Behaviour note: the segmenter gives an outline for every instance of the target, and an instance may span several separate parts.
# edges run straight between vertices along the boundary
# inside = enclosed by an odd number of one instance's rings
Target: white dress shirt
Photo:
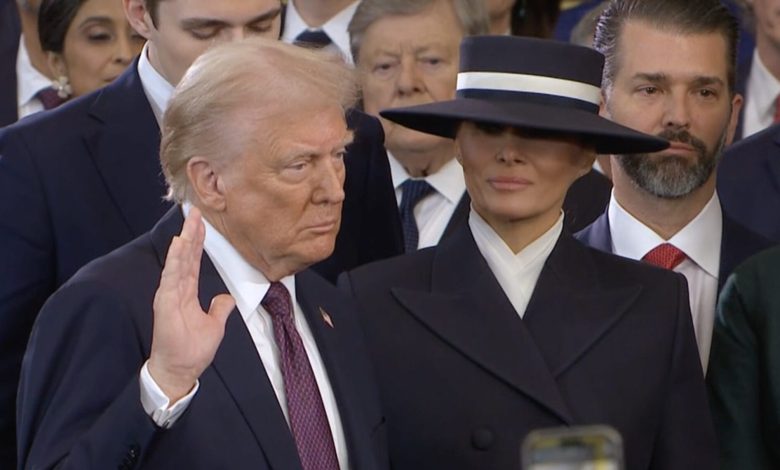
[[[545,263],[561,234],[563,227],[563,212],[551,228],[519,252],[515,254],[486,221],[472,208],[469,217],[469,226],[476,244],[478,248],[498,282],[519,316],[523,317]]]
[[[172,96],[175,86],[171,84],[153,67],[148,58],[148,42],[143,48],[140,55],[137,68],[143,89],[159,125],[161,125],[163,115]]]
[[[690,305],[695,333],[703,369],[706,373],[711,342],[717,298],[723,222],[721,208],[717,194],[713,194],[712,198],[692,221],[668,240],[665,240],[630,214],[614,199],[614,191],[608,209],[608,215],[612,241],[613,253],[639,261],[651,250],[660,244],[667,242],[682,250],[688,257],[673,270],[684,275],[688,281]]]
[[[346,63],[353,64],[350,48],[350,42],[347,28],[358,6],[359,1],[354,2],[332,17],[325,23],[321,26],[316,28],[310,28],[303,19],[295,7],[294,0],[291,0],[287,3],[285,15],[285,23],[283,26],[282,40],[288,43],[293,43],[297,36],[307,30],[321,30],[326,33],[331,40],[333,44],[327,47],[337,52],[343,57]]]
[[[448,162],[437,172],[424,178],[435,190],[421,200],[414,208],[414,214],[419,234],[418,249],[437,245],[441,238],[453,214],[465,192],[465,182],[461,164],[454,158]],[[388,158],[398,206],[400,207],[403,192],[401,186],[410,176],[399,161],[388,151]]]
[[[769,127],[773,124],[777,98],[780,94],[780,81],[771,74],[762,61],[756,49],[753,53],[753,57],[746,87],[746,93],[743,116],[743,138]]]
[[[27,50],[25,45],[24,36],[20,37],[16,64],[17,82],[17,90],[18,118],[20,119],[31,114],[44,110],[43,105],[35,96],[39,91],[52,86],[52,81],[33,67]]]
[[[247,263],[235,249],[213,226],[203,219],[206,229],[204,249],[236,302],[236,306],[253,340],[259,357],[271,383],[282,411],[289,424],[285,390],[280,364],[279,352],[274,337],[271,316],[260,304],[271,284],[262,273]],[[328,420],[340,468],[349,469],[347,445],[335,396],[316,342],[296,297],[295,276],[288,276],[280,280],[288,290],[293,301],[294,323],[303,343],[317,383]],[[168,400],[154,383],[145,364],[141,374],[142,403],[146,412],[161,426],[170,427],[178,417],[165,416],[161,423],[154,414],[164,414],[169,404]],[[173,406],[180,416],[198,390],[199,382],[192,391]],[[183,210],[186,214],[189,210],[189,204],[185,204]],[[247,368],[257,364],[246,364]]]

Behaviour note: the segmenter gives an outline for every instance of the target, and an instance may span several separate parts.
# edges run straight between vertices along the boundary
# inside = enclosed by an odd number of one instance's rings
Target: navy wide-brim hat
[[[473,121],[582,137],[587,142],[594,145],[599,154],[618,154],[652,152],[666,149],[670,144],[665,140],[636,131],[599,116],[600,90],[604,58],[602,54],[589,48],[555,41],[513,36],[471,36],[462,40],[460,52],[460,69],[457,79],[456,99],[408,107],[382,110],[380,116],[409,128],[444,137],[454,138],[460,122]]]

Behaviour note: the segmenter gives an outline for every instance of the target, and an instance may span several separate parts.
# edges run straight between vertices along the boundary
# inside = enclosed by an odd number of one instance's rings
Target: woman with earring
[[[363,313],[361,319],[374,363],[386,419],[390,456],[394,467],[404,469],[515,470],[521,468],[521,443],[532,429],[605,424],[621,433],[627,469],[660,469],[717,468],[717,449],[693,330],[685,280],[681,275],[594,250],[582,245],[563,229],[562,203],[570,185],[590,168],[597,153],[637,153],[663,150],[669,143],[599,117],[603,55],[588,48],[545,40],[506,36],[473,36],[462,40],[456,99],[382,111],[383,116],[406,127],[454,139],[472,204],[468,223],[437,246],[362,267],[341,276],[339,285],[355,297]]]
[[[109,83],[121,74],[142,49],[145,40],[131,28],[125,17],[121,0],[42,0],[38,20],[40,42],[44,51],[47,52],[49,66],[55,79],[53,86],[62,100],[80,96],[93,91]]]

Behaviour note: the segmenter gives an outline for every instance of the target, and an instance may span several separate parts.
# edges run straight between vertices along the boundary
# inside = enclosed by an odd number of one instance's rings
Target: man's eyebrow
[[[698,86],[707,86],[714,85],[725,86],[724,81],[720,77],[714,76],[697,76],[693,81],[693,85]]]
[[[640,80],[647,81],[651,83],[661,83],[667,81],[667,76],[663,73],[638,73],[634,75],[633,80]]]
[[[194,29],[212,27],[228,27],[232,25],[228,22],[223,20],[210,18],[196,18],[188,18],[181,21],[180,24],[183,29]],[[253,24],[272,20],[281,14],[281,8],[277,8],[261,14],[247,21],[245,25]]]

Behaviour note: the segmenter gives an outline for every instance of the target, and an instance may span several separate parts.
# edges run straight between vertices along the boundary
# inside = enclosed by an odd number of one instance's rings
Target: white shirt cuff
[[[169,399],[154,380],[148,370],[148,359],[143,366],[140,373],[140,395],[142,405],[147,415],[150,416],[157,426],[166,429],[170,428],[180,417],[186,409],[199,388],[199,381],[197,381],[190,392],[171,406]]]

